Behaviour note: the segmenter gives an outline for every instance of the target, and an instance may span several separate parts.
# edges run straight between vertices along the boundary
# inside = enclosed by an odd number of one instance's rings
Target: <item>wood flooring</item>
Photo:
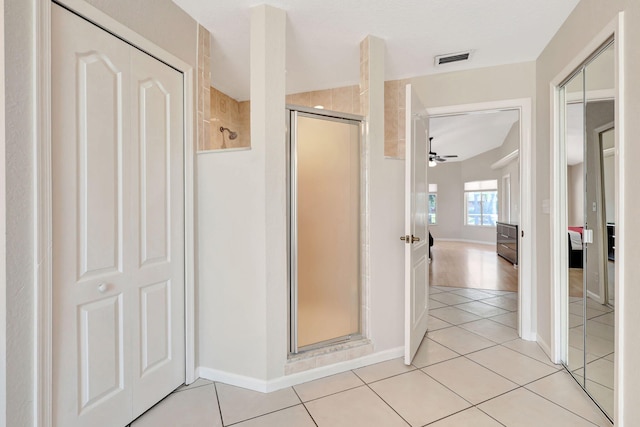
[[[446,286],[464,288],[489,289],[507,291],[518,291],[518,270],[508,261],[497,255],[495,245],[476,244],[463,242],[435,241],[431,250],[430,279],[430,286]]]

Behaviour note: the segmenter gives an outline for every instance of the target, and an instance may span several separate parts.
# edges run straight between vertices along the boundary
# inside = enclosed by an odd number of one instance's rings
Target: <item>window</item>
[[[437,224],[437,184],[429,184],[428,208],[428,224],[433,225]]]
[[[497,180],[486,180],[484,181],[477,181],[467,182],[464,184],[465,200],[465,225],[478,226],[495,226],[498,219],[498,203]]]

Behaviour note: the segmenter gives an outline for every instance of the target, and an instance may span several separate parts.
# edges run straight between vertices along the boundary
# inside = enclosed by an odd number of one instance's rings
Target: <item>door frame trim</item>
[[[526,234],[519,240],[519,261],[518,265],[519,287],[518,310],[518,333],[522,339],[530,341],[539,341],[537,330],[537,303],[536,299],[537,291],[537,261],[535,251],[537,236],[534,211],[535,201],[535,182],[532,178],[535,164],[535,154],[532,148],[532,102],[531,98],[514,99],[440,107],[427,107],[426,114],[430,117],[434,117],[495,110],[518,110],[520,114],[520,136],[519,154],[520,182],[520,229]],[[523,258],[528,261],[522,263]]]
[[[34,411],[35,425],[39,427],[49,427],[53,425],[53,344],[52,241],[52,200],[51,135],[51,0],[37,0],[35,4],[36,28],[35,41],[36,45],[35,84],[36,102],[35,117],[34,196],[35,212],[33,225],[34,237],[34,274],[36,298],[35,313],[34,396],[35,406]],[[55,0],[56,2],[116,36],[183,73],[184,107],[184,193],[185,283],[185,380],[187,384],[195,381],[195,243],[194,162],[195,153],[194,134],[194,91],[196,75],[192,66],[151,42],[83,0]]]

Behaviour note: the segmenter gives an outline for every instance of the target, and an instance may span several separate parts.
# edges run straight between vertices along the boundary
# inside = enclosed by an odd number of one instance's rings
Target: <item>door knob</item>
[[[420,238],[412,235],[407,235],[399,237],[401,238],[399,239],[408,243],[412,243],[420,241]]]
[[[104,293],[106,292],[108,287],[107,283],[103,282],[100,282],[97,287],[97,288],[100,293]]]

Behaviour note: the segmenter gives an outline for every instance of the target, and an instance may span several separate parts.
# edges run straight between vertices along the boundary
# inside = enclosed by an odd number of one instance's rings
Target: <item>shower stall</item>
[[[288,111],[289,129],[289,183],[290,323],[290,354],[361,338],[361,288],[360,283],[361,247],[361,146],[362,120],[356,116],[305,108],[289,107]]]

